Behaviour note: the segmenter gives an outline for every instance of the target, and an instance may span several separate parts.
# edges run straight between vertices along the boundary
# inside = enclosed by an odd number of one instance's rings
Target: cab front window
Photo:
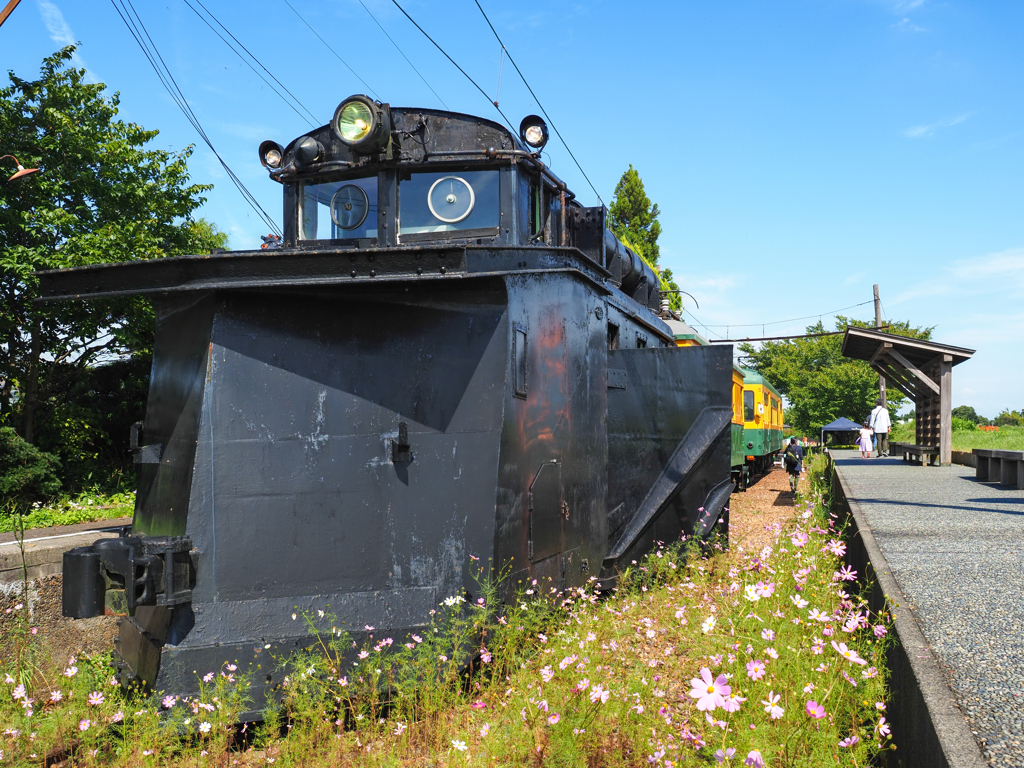
[[[337,240],[376,239],[378,226],[377,175],[371,177],[318,183],[302,182],[299,191],[299,240]]]
[[[402,173],[399,183],[399,235],[429,235],[468,230],[495,230],[500,226],[499,170],[492,169],[476,171],[430,172]]]

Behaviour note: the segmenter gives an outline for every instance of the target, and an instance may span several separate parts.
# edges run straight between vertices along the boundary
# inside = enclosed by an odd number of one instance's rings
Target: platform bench
[[[989,449],[974,449],[972,452],[976,460],[976,479],[985,482],[997,482],[1002,484],[1024,489],[1024,451],[1012,451]]]
[[[939,446],[923,446],[914,444],[902,443],[890,444],[890,452],[894,453],[898,452],[902,454],[903,460],[909,462],[920,462],[922,466],[927,466],[930,464],[938,464],[939,460]]]

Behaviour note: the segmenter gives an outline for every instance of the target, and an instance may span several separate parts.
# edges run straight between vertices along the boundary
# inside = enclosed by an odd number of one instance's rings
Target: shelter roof
[[[848,326],[843,339],[842,354],[850,358],[871,361],[883,344],[890,344],[904,357],[919,367],[923,367],[940,355],[950,355],[954,366],[972,357],[975,350],[907,337],[871,329]]]
[[[845,417],[841,417],[822,428],[821,432],[850,432],[860,430],[862,425],[855,422]]]

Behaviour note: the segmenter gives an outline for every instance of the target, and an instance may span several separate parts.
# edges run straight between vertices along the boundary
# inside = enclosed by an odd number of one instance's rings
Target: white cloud
[[[36,0],[39,8],[43,21],[52,40],[61,46],[77,45],[78,41],[59,8],[49,0]],[[87,66],[77,50],[73,55],[72,62],[77,67],[86,70],[86,81],[96,83],[100,81]]]
[[[943,119],[930,124],[917,126],[909,128],[904,131],[905,136],[913,139],[930,137],[940,129],[954,126],[964,122],[971,117],[971,113],[963,113],[953,117]]]
[[[844,279],[842,284],[845,286],[853,285],[859,282],[863,279],[864,273],[859,271],[858,273],[848,276]]]
[[[902,20],[892,25],[892,28],[905,32],[924,32],[926,29],[915,24],[908,18],[904,17]]]

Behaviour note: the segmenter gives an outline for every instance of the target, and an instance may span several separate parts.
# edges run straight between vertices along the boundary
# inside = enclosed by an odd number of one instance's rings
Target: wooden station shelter
[[[889,383],[916,403],[916,443],[923,447],[938,447],[940,465],[951,464],[952,404],[952,367],[972,357],[974,350],[891,334],[867,328],[846,327],[841,354],[852,359],[864,360]]]

